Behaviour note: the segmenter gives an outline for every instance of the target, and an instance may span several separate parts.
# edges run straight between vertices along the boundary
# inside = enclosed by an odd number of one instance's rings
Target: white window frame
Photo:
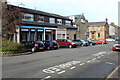
[[[67,25],[71,25],[71,21],[67,20],[65,20],[65,24]]]
[[[34,21],[34,16],[35,15],[31,14],[26,13],[28,14],[23,13],[24,15],[22,20],[25,21]],[[30,19],[26,19],[25,17],[30,17]]]
[[[54,24],[55,24],[55,18],[49,18],[49,23]]]
[[[62,24],[62,19],[57,19],[57,24],[61,24],[60,25]]]
[[[38,15],[37,16],[37,22],[45,23],[44,22],[44,16]],[[38,17],[43,17],[43,21],[38,20]]]

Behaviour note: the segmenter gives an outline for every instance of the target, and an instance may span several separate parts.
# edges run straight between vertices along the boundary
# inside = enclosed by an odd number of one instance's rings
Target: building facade
[[[119,27],[112,22],[111,23],[109,29],[109,35],[112,36],[119,36],[119,31],[118,33]]]
[[[75,28],[71,25],[73,24],[71,19],[70,19],[66,17],[64,17],[60,15],[49,13],[41,11],[35,10],[19,7],[22,11],[23,17],[20,21],[21,25],[16,25],[17,29],[16,30],[16,34],[14,34],[14,40],[15,40],[19,43],[23,41],[35,41],[50,40],[62,39],[66,39],[67,35],[67,31],[66,33],[67,28]],[[16,7],[17,6],[9,5],[9,7],[12,6],[12,7]]]
[[[69,16],[69,18],[73,20],[73,26],[77,28],[76,33],[76,39],[83,39],[84,40],[88,38],[88,19],[87,21],[84,15],[85,14],[80,14],[82,15],[77,15]]]
[[[100,22],[89,22],[88,25],[88,29],[90,34],[88,39],[90,40],[94,40],[103,39],[109,38],[109,26],[107,22],[107,19],[104,20],[106,21]]]

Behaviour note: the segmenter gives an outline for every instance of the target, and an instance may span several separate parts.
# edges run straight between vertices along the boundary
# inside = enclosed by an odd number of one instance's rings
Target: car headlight
[[[114,44],[113,47],[116,47]]]
[[[70,44],[74,44],[76,43],[72,43]]]

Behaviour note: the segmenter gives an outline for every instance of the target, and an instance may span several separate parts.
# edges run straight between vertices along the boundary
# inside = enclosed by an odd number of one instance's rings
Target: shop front
[[[17,40],[19,41],[16,42],[30,41],[37,41],[50,40],[56,40],[56,29],[42,27],[34,26],[22,26],[21,25],[20,30],[17,36],[19,38],[19,37],[21,38]]]

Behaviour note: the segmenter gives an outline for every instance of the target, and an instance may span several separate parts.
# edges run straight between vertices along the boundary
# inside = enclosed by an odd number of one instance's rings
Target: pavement
[[[62,48],[55,50],[45,51],[33,53],[34,54],[16,56],[10,57],[3,57],[2,60],[2,77],[8,79],[13,78],[17,80],[20,79],[24,79],[26,80],[26,77],[28,80],[32,79],[33,80],[35,79],[44,80],[48,79],[47,80],[51,79],[55,80],[59,79],[64,80],[64,79],[71,80],[69,79],[73,80],[72,78],[80,80],[83,79],[89,79],[100,80],[104,80],[119,64],[119,54],[120,52],[116,51],[112,51],[112,46],[114,43],[110,42],[112,43],[107,44],[84,47],[72,48],[73,49],[66,48]],[[117,74],[116,76],[118,76]],[[12,80],[14,79],[10,79]]]

